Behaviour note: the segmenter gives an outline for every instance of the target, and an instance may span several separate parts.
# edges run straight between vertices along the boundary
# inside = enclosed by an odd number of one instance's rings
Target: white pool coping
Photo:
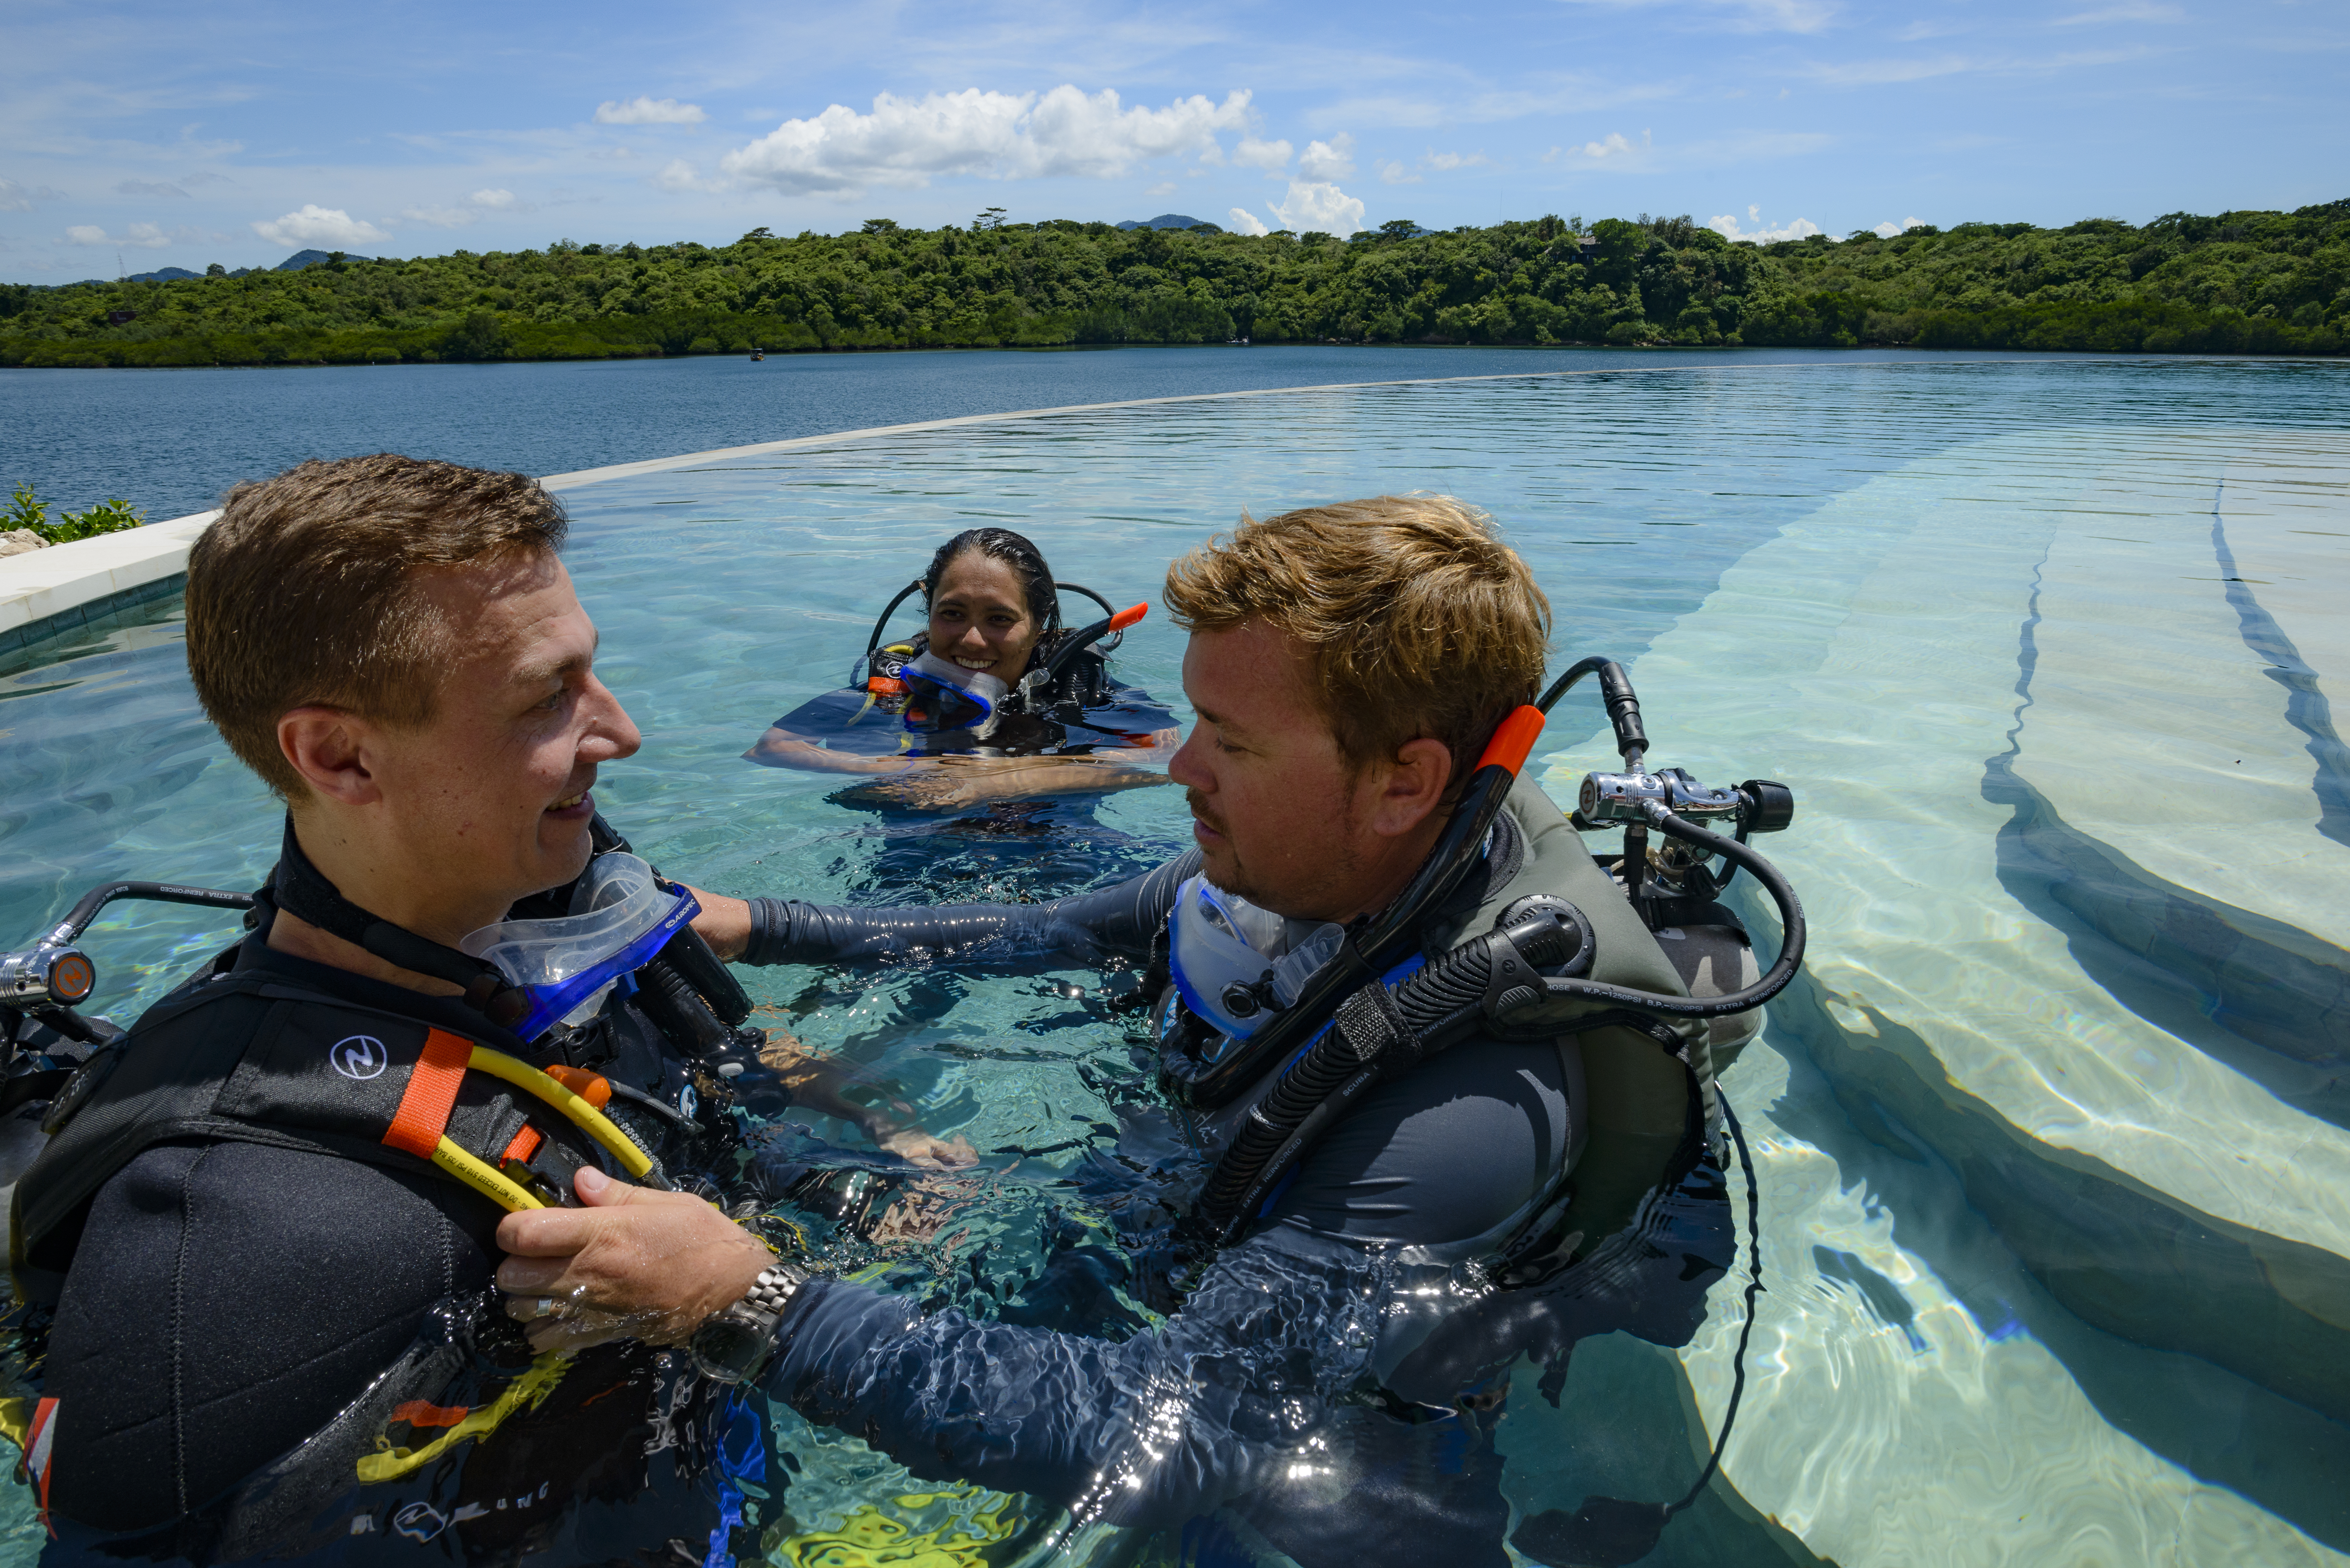
[[[214,510],[0,559],[0,653],[61,631],[152,593],[168,592],[171,580],[184,576],[189,548],[220,512]],[[1908,369],[1909,361],[1869,360],[1848,363],[1785,361],[1742,365],[1614,365],[1586,369],[1519,371],[1244,389],[1070,405],[962,416],[755,443],[545,476],[540,483],[555,493],[657,472],[765,457],[868,439],[1008,421],[1172,404],[1427,385],[1596,376]],[[2075,357],[1956,361],[1962,364],[2047,363]]]

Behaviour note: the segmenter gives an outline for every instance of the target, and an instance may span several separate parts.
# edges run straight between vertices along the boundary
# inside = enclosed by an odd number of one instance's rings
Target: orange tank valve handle
[[[557,1064],[545,1068],[546,1075],[578,1096],[591,1106],[601,1110],[611,1099],[611,1085],[603,1075],[567,1065]]]
[[[1521,771],[1547,720],[1542,711],[1531,705],[1523,705],[1505,717],[1499,725],[1477,763],[1477,771],[1490,765],[1501,765],[1513,776]]]
[[[894,678],[876,675],[868,678],[865,689],[870,693],[884,695],[903,694],[908,689],[903,681]]]

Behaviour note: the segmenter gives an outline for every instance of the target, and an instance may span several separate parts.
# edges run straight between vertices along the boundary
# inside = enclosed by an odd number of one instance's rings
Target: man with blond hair
[[[1204,1171],[1251,1116],[1284,1062],[1266,1062],[1218,1105],[1178,1105],[1175,1127],[1129,1128],[1130,1165],[1153,1167],[1122,1202],[1132,1255],[1158,1242],[1170,1267],[1133,1287],[1166,1316],[1119,1343],[973,1319],[725,1248],[723,1218],[678,1196],[604,1184],[579,1209],[511,1215],[500,1227],[501,1283],[543,1347],[636,1333],[704,1350],[711,1299],[758,1286],[733,1316],[763,1339],[723,1370],[930,1476],[1030,1493],[1073,1510],[1076,1523],[1161,1528],[1217,1510],[1305,1564],[1387,1562],[1433,1550],[1449,1564],[1503,1564],[1507,1515],[1493,1432],[1514,1362],[1530,1349],[1560,1365],[1575,1336],[1626,1325],[1607,1288],[1547,1304],[1504,1329],[1478,1272],[1499,1260],[1576,1262],[1656,1207],[1711,1212],[1696,1077],[1646,1033],[1575,1023],[1572,1002],[1513,1014],[1363,1096],[1220,1251],[1150,1220],[1196,1203]],[[1280,965],[1304,971],[1394,907],[1438,850],[1471,771],[1505,717],[1535,697],[1544,667],[1550,608],[1529,571],[1480,512],[1446,497],[1381,497],[1249,521],[1170,568],[1166,601],[1190,634],[1182,680],[1199,721],[1170,767],[1188,791],[1196,847],[1132,883],[1044,905],[871,911],[711,898],[702,928],[719,951],[752,963],[839,962],[1042,950],[1149,962],[1155,1035],[1170,1081],[1246,1057],[1253,1023],[1301,998]],[[1571,901],[1591,923],[1594,979],[1657,993],[1687,994],[1656,940],[1541,789],[1523,780],[1411,938],[1431,961],[1534,894]],[[1684,1335],[1711,1271],[1676,1257],[1632,1294],[1672,1304]]]

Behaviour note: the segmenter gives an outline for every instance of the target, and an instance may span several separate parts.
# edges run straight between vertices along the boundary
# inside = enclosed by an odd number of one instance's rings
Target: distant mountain
[[[1140,228],[1165,229],[1187,229],[1203,224],[1206,221],[1185,215],[1167,213],[1148,220],[1121,222],[1115,226],[1121,230],[1131,230]],[[1207,224],[1211,228],[1216,225]]]
[[[332,253],[313,249],[306,249],[296,254],[278,265],[275,270],[285,271],[301,270],[328,263],[332,259]],[[343,259],[348,262],[363,262],[373,258],[343,252]]]
[[[156,271],[130,275],[128,281],[147,283],[172,281],[195,277],[203,275],[187,269],[177,267],[166,267]]]

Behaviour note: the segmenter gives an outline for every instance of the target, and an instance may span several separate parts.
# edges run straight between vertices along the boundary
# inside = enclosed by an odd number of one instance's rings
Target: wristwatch
[[[710,1380],[732,1385],[755,1377],[773,1352],[783,1316],[809,1275],[804,1271],[780,1260],[762,1271],[741,1300],[707,1318],[692,1334],[688,1350],[698,1371]]]

